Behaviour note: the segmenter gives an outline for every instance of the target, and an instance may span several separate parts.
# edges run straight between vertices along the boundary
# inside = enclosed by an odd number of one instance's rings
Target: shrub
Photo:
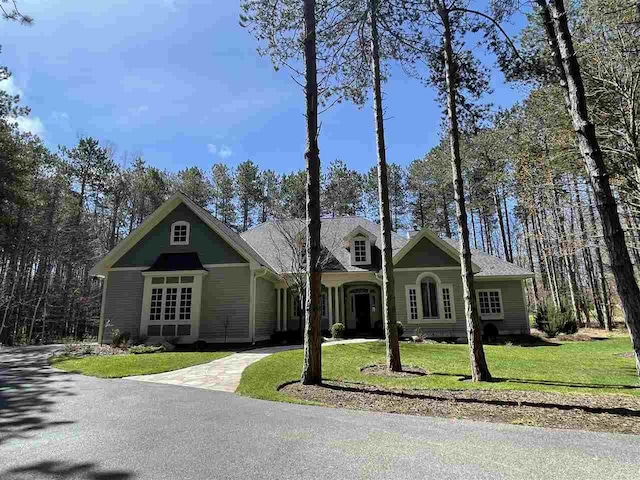
[[[160,353],[165,352],[166,348],[162,345],[149,346],[145,345],[136,345],[138,346],[133,346],[128,349],[129,353],[136,354],[141,354]]]
[[[402,323],[398,321],[396,322],[397,328],[397,334],[399,338],[403,336],[404,334],[404,327]]]
[[[422,327],[418,326],[415,330],[415,335],[411,338],[417,343],[421,343],[425,341],[426,340],[426,336],[423,331]]]
[[[340,338],[344,338],[345,332],[345,328],[344,324],[340,323],[336,323],[331,326],[331,334],[332,338],[336,339]]]
[[[131,337],[131,333],[126,331],[121,333],[119,329],[115,328],[112,331],[112,338],[111,345],[114,347],[126,347]]]
[[[548,337],[552,338],[561,333],[572,334],[577,332],[578,328],[576,321],[573,317],[573,314],[563,306],[556,308],[555,306],[543,304],[537,310],[534,318],[536,327],[544,332]]]

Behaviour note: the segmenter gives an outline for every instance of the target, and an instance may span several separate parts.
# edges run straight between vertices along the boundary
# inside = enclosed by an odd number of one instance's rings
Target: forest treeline
[[[25,343],[94,335],[100,308],[101,280],[89,277],[90,268],[176,190],[181,190],[235,230],[242,231],[273,218],[304,218],[306,170],[284,173],[262,168],[249,159],[234,167],[221,163],[173,172],[156,168],[153,158],[120,156],[110,144],[88,137],[52,152],[37,136],[20,132],[14,119],[29,113],[17,97],[0,91],[0,343]],[[462,115],[461,152],[471,246],[527,268],[537,275],[528,285],[531,304],[547,301],[572,310],[580,324],[610,327],[618,303],[600,219],[560,88],[544,80],[548,59],[536,65],[538,82],[528,84],[528,97],[510,109],[497,111],[486,104],[482,115]],[[604,11],[598,1],[583,1],[573,17],[573,31],[589,96],[589,107],[609,171],[626,238],[634,263],[640,266],[640,42],[631,9]],[[400,231],[429,227],[442,236],[457,236],[449,142],[444,128],[441,143],[416,160],[392,158],[388,170],[389,202],[393,230]],[[378,180],[374,157],[371,170],[360,173],[349,167],[349,158],[325,162],[321,184],[321,204],[323,216],[362,215],[378,222]],[[533,20],[520,38],[528,58],[542,57],[545,44],[535,33],[542,27]],[[522,70],[511,72],[512,81],[521,81]],[[11,75],[3,68],[2,80]]]

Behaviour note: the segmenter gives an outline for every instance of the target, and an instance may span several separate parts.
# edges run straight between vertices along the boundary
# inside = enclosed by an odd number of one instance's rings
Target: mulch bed
[[[424,376],[430,374],[425,370],[418,367],[406,366],[402,365],[402,371],[396,372],[391,371],[384,365],[370,365],[361,368],[360,370],[363,375],[390,377],[411,377]]]
[[[335,407],[393,413],[454,418],[568,429],[640,434],[640,398],[622,395],[569,395],[546,392],[532,392],[505,390],[405,390],[387,389],[363,384],[327,381],[322,386],[304,386],[299,383],[287,384],[281,388],[281,392],[294,398],[316,402]]]

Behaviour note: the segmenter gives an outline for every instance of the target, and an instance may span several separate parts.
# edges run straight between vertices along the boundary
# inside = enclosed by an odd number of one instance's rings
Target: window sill
[[[414,325],[437,324],[456,324],[456,318],[451,319],[437,318],[424,318],[422,319],[408,321],[408,324]]]
[[[188,246],[189,244],[188,240],[187,242],[170,242],[170,246]]]
[[[495,314],[493,315],[480,315],[480,319],[483,321],[498,320],[504,320],[504,314]]]

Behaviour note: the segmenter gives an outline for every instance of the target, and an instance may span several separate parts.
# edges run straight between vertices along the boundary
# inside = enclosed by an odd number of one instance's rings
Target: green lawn
[[[159,353],[134,355],[90,356],[78,358],[70,357],[52,357],[50,361],[51,365],[65,371],[103,378],[116,378],[134,375],[140,375],[166,372],[212,361],[230,355],[230,352],[167,352]]]
[[[403,365],[417,366],[426,369],[431,375],[421,377],[397,378],[366,376],[360,374],[360,368],[367,365],[384,363],[384,345],[380,343],[370,343],[330,346],[322,349],[323,379],[363,383],[396,388],[423,389],[433,388],[452,389],[478,388],[551,391],[569,393],[610,393],[640,395],[640,379],[635,375],[634,358],[616,356],[631,351],[630,340],[625,337],[617,337],[604,340],[585,342],[565,342],[557,346],[486,346],[485,350],[492,375],[499,381],[488,383],[473,384],[462,380],[470,374],[467,345],[433,344],[401,344],[401,356]],[[272,355],[250,366],[243,374],[238,393],[248,396],[272,400],[293,401],[276,390],[282,383],[298,380],[302,364],[302,350],[291,350]]]

